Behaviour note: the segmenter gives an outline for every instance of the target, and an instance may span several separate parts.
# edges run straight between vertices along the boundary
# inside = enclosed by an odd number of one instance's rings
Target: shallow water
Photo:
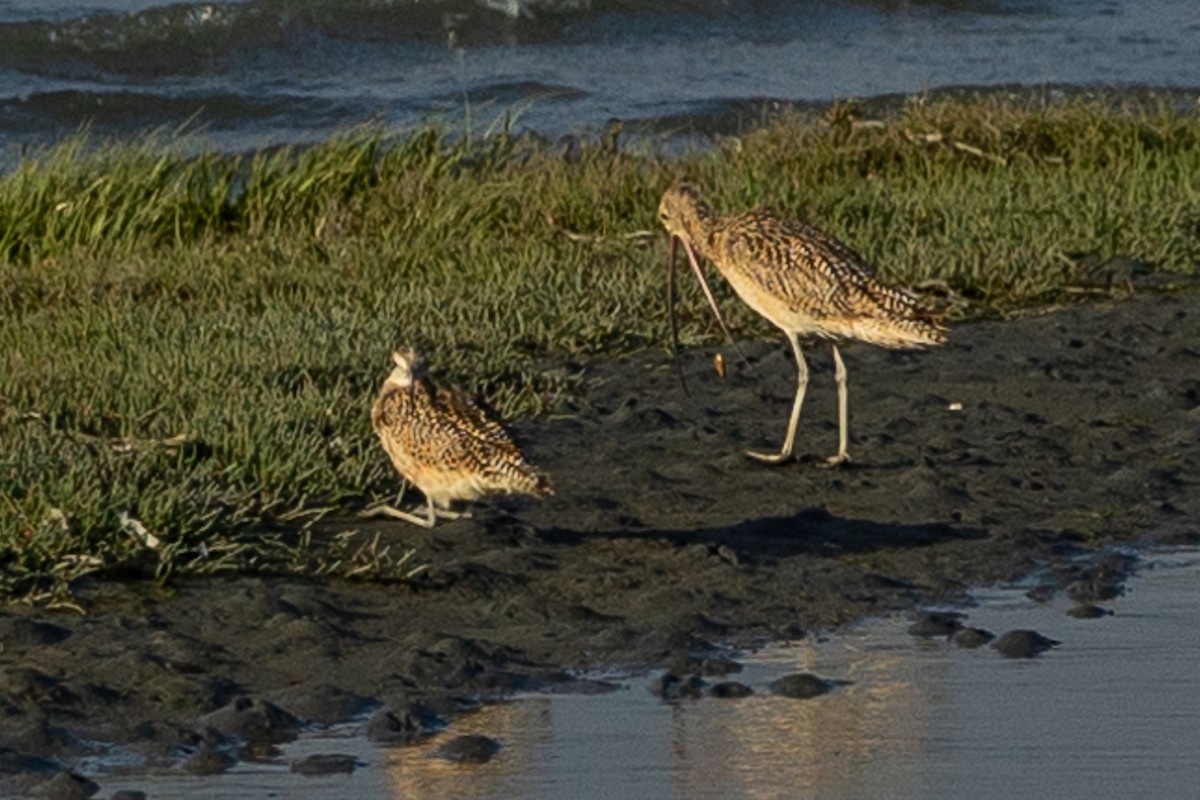
[[[53,141],[86,125],[100,134],[126,135],[155,128],[188,128],[211,146],[232,150],[321,139],[334,130],[371,121],[405,126],[433,116],[481,127],[504,111],[525,107],[519,124],[548,134],[602,128],[608,120],[649,121],[654,129],[714,128],[753,122],[776,104],[921,91],[951,85],[1046,84],[1200,87],[1200,17],[1193,3],[1179,0],[843,0],[710,2],[706,0],[337,0],[170,3],[165,0],[10,0],[0,3],[0,155],[29,143]]]
[[[218,779],[165,774],[120,777],[92,772],[107,790],[138,787],[153,797],[208,798],[217,786],[223,798],[280,797],[299,798],[374,797],[539,798],[830,798],[1193,797],[1200,782],[1200,670],[1200,628],[1195,621],[1200,599],[1200,553],[1178,552],[1147,557],[1105,619],[1080,620],[1065,615],[1070,603],[1064,596],[1038,605],[1019,587],[980,591],[967,623],[997,632],[1029,627],[1063,643],[1034,660],[1006,660],[989,648],[972,651],[908,635],[905,617],[871,620],[835,635],[767,649],[744,659],[745,671],[732,677],[763,692],[770,679],[801,669],[852,682],[819,699],[801,701],[761,694],[742,700],[706,699],[666,704],[649,695],[647,676],[627,679],[621,692],[583,696],[531,696],[461,718],[430,744],[411,748],[379,748],[356,736],[358,725],[295,742],[275,764],[241,765]],[[490,763],[471,767],[428,757],[439,741],[463,733],[481,733],[501,740],[502,750]],[[313,753],[352,753],[364,764],[351,775],[306,778],[287,772],[289,762]]]

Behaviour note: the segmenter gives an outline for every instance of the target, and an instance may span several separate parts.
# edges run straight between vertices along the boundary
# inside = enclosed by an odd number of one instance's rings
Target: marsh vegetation
[[[0,597],[67,602],[71,581],[87,574],[145,577],[230,570],[402,578],[412,569],[408,554],[348,536],[314,544],[304,525],[321,514],[348,514],[395,491],[395,475],[369,429],[369,406],[397,344],[420,348],[437,374],[483,395],[509,417],[554,411],[583,390],[579,363],[662,345],[669,338],[664,303],[665,239],[653,216],[661,190],[680,177],[697,182],[720,210],[770,203],[843,238],[892,281],[939,294],[958,319],[1001,314],[1104,290],[1090,267],[1123,256],[1162,273],[1195,274],[1200,257],[1200,118],[1171,111],[1082,102],[1049,105],[982,99],[915,103],[887,119],[861,119],[850,106],[836,105],[821,120],[789,115],[701,152],[668,160],[605,140],[570,149],[502,131],[469,139],[435,127],[400,133],[362,128],[315,147],[233,156],[189,153],[179,142],[103,143],[77,138],[26,158],[0,186]],[[686,286],[680,313],[684,343],[712,342],[715,332],[696,286]],[[730,323],[743,338],[773,335],[720,286]]]

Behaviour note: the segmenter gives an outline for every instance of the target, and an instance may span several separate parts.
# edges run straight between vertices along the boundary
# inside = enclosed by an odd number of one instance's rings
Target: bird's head
[[[672,237],[678,237],[684,241],[693,244],[702,238],[703,231],[713,214],[711,208],[701,197],[697,188],[687,183],[681,183],[673,186],[665,191],[661,199],[658,214],[660,221]]]
[[[412,385],[415,379],[424,375],[425,367],[424,359],[411,348],[406,346],[398,349],[392,353],[393,368],[384,385],[392,385],[402,388],[407,388]]]
[[[667,301],[671,335],[671,350],[676,356],[675,360],[682,387],[687,391],[686,383],[678,357],[678,328],[674,312],[675,298],[675,266],[678,248],[681,243],[690,265],[719,324],[728,339],[732,342],[732,338],[697,259],[697,252],[703,255],[707,246],[707,235],[716,219],[713,209],[701,198],[698,190],[689,184],[679,183],[665,191],[660,202],[659,219],[670,234],[670,250],[668,266],[668,284]]]

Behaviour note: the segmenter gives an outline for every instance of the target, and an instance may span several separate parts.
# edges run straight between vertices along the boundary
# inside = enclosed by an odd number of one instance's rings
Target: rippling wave
[[[32,20],[0,24],[0,65],[55,76],[88,74],[93,70],[137,77],[198,73],[240,53],[306,45],[314,35],[349,42],[398,42],[413,40],[450,44],[481,44],[546,41],[555,37],[576,15],[594,12],[594,3],[581,0],[441,0],[434,2],[411,0],[252,0],[240,3],[188,3],[148,8],[134,13],[96,13],[59,22]]]
[[[522,124],[550,134],[604,128],[613,117],[642,126],[722,129],[780,105],[918,92],[953,85],[1037,84],[1193,87],[1200,83],[1192,55],[1200,50],[1200,26],[1188,4],[1170,0],[545,0],[235,0],[173,3],[159,0],[12,0],[0,4],[0,145],[53,140],[88,125],[97,133],[121,135],[147,128],[172,128],[193,120],[222,149],[317,139],[334,130],[370,121],[405,126],[431,117],[479,119],[522,108]]]

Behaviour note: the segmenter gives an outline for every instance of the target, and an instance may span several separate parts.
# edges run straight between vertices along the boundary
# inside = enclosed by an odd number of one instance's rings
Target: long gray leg
[[[406,521],[428,529],[435,526],[437,518],[453,520],[466,515],[446,509],[437,509],[431,499],[426,496],[426,512],[424,516],[402,510],[394,506],[383,504],[361,511],[358,516],[362,518],[373,518],[383,516]],[[403,481],[397,500],[397,506],[404,495],[407,487],[407,482]]]
[[[781,452],[774,454],[764,454],[751,451],[747,451],[747,456],[769,464],[780,464],[791,460],[793,456],[795,436],[808,382],[808,369],[796,333],[788,331],[786,334],[794,352],[797,366],[797,387],[787,433]]]
[[[412,513],[384,504],[367,509],[359,513],[359,517],[366,518],[372,518],[384,516],[409,522],[425,528],[432,528],[436,523],[437,514],[431,500],[427,500],[425,516]]]
[[[832,467],[849,461],[848,446],[848,395],[847,372],[836,343],[832,348],[835,365],[835,379],[838,391],[839,447],[837,454],[827,459],[826,464]]]

